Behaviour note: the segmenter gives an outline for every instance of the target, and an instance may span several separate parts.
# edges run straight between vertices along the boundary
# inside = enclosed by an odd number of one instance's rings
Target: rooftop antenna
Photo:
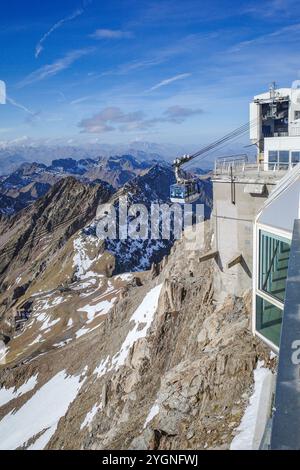
[[[276,83],[274,80],[270,85],[269,89],[270,93],[270,98],[273,99],[275,98],[276,87]]]

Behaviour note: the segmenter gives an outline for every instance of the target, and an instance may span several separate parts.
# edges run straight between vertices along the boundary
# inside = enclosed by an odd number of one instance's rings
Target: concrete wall
[[[240,296],[247,290],[252,288],[253,241],[254,219],[262,206],[270,191],[274,188],[273,184],[266,184],[267,192],[262,196],[249,194],[244,192],[245,187],[250,181],[234,182],[235,204],[231,203],[231,181],[219,179],[213,181],[213,186],[214,204],[212,216],[215,236],[214,235],[215,247],[219,252],[219,260],[215,267],[214,283],[215,287],[215,294],[218,300],[221,300],[229,294]],[[242,253],[245,263],[236,265],[230,268],[227,267],[228,262]]]

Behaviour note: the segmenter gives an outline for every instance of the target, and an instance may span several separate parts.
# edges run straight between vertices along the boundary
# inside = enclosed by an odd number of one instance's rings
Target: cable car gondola
[[[201,160],[206,157],[213,150],[217,148],[224,147],[227,143],[240,137],[249,131],[253,126],[257,125],[257,118],[236,129],[214,142],[204,147],[197,152],[191,155],[183,155],[182,157],[175,159],[173,165],[175,172],[176,184],[173,184],[170,188],[170,201],[176,203],[191,203],[196,201],[200,195],[200,182],[186,173],[182,168],[183,165],[201,156]]]
[[[194,157],[189,155],[184,155],[181,157],[176,159],[173,164],[175,171],[176,184],[173,184],[170,188],[170,198],[171,202],[176,203],[184,204],[185,203],[192,203],[196,201],[199,197],[199,184],[198,180],[185,172],[181,167],[184,164],[191,160]]]
[[[199,197],[199,184],[197,180],[190,181],[186,181],[181,184],[178,183],[171,186],[170,189],[170,198],[171,202],[176,203],[184,204],[185,203],[192,203],[196,201]]]

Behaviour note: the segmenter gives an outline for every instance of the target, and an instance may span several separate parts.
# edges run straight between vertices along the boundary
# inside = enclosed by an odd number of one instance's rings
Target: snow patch
[[[49,298],[50,295],[46,296],[45,295],[45,298],[38,301],[37,304],[37,305],[34,310],[37,311],[42,311],[47,310],[59,305],[67,300],[67,298],[64,298],[60,296],[56,297],[52,300],[45,300],[46,297]]]
[[[90,424],[93,420],[95,416],[100,409],[102,409],[102,404],[99,405],[95,404],[92,409],[88,412],[84,420],[81,425],[80,430],[81,430]]]
[[[38,314],[37,321],[42,323],[42,326],[39,328],[41,332],[42,331],[49,330],[47,329],[51,328],[61,320],[59,319],[52,319],[51,315],[44,313]]]
[[[73,245],[75,253],[73,260],[73,267],[76,268],[78,277],[82,280],[88,272],[93,263],[99,259],[103,255],[100,255],[92,259],[88,256],[87,251],[86,240],[82,237],[84,236],[80,236],[74,240]],[[98,244],[100,240],[95,238],[95,244]],[[90,244],[90,237],[89,242]]]
[[[97,314],[105,315],[110,311],[114,304],[116,299],[114,298],[109,301],[105,300],[98,303],[94,305],[87,305],[83,307],[78,310],[80,312],[86,312],[87,314],[87,323],[88,323],[92,322]]]
[[[7,354],[7,349],[8,349],[5,344],[4,341],[0,340],[0,364],[4,364],[5,362],[5,358]]]
[[[32,444],[28,447],[28,450],[43,450],[47,444],[50,440],[53,434],[53,431],[51,427],[49,427],[49,428],[45,430],[39,438]]]
[[[107,368],[109,357],[106,358],[105,362],[101,361],[100,365],[94,371],[99,377],[112,370],[118,370],[125,363],[129,350],[137,340],[146,337],[148,329],[150,327],[157,309],[159,297],[163,284],[160,284],[149,291],[140,305],[130,319],[129,323],[134,322],[134,327],[127,335],[120,349],[111,359],[111,365]]]
[[[102,322],[99,324],[92,328],[88,328],[84,327],[77,331],[75,334],[76,339],[77,339],[86,334],[86,333],[90,333],[95,330],[101,326],[103,322]]]
[[[271,360],[277,357],[277,354],[272,351],[270,351],[270,358]]]
[[[77,339],[84,335],[90,331],[88,328],[82,328],[76,332],[75,335],[76,339]]]
[[[107,371],[107,369],[109,362],[109,356],[107,356],[106,359],[103,359],[94,371],[94,372],[99,378],[104,375]]]
[[[132,273],[124,273],[119,275],[114,279],[118,280],[125,281],[130,281],[132,279],[133,275]]]
[[[247,408],[240,424],[237,430],[238,434],[234,438],[230,447],[231,450],[253,450],[258,449],[262,438],[268,413],[268,404],[271,400],[271,392],[268,397],[264,395],[264,391],[267,392],[271,391],[271,383],[273,375],[270,369],[263,367],[265,361],[259,361],[254,372],[254,391],[251,397]]]
[[[58,343],[53,344],[53,347],[58,348],[64,347],[65,346],[69,344],[72,340],[73,339],[69,338],[67,339],[62,341]]]
[[[0,407],[1,407],[12,400],[21,396],[30,391],[34,389],[37,383],[37,379],[38,375],[37,375],[30,377],[26,382],[17,389],[14,387],[7,389],[4,388],[0,389]]]
[[[75,254],[73,260],[73,267],[77,268],[77,273],[79,277],[80,277],[86,273],[92,265],[93,261],[87,256],[84,245],[85,245],[84,240],[80,237],[76,239],[75,239],[73,243],[74,251],[75,249]]]
[[[57,428],[59,420],[65,415],[71,403],[76,397],[81,386],[79,382],[81,376],[67,376],[66,371],[62,371],[57,374],[37,391],[18,411],[8,413],[0,422],[0,450],[12,450],[24,445],[32,438],[43,431],[45,432],[30,446],[30,449],[41,450],[47,445]]]
[[[159,405],[156,403],[155,403],[150,410],[148,415],[146,419],[144,424],[143,428],[144,430],[147,426],[154,418],[159,412]]]

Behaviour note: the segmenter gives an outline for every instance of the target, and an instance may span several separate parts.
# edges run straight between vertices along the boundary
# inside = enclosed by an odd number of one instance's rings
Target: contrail
[[[169,84],[178,80],[181,80],[187,78],[191,76],[191,73],[182,73],[184,74],[177,75],[170,78],[164,80],[160,82],[154,86],[149,89],[148,92],[153,91]]]
[[[35,49],[35,58],[38,58],[44,48],[43,45],[46,40],[53,32],[61,27],[65,23],[74,19],[79,16],[81,16],[84,12],[87,6],[92,3],[92,0],[85,0],[82,5],[82,7],[78,8],[69,15],[66,17],[60,20],[51,27],[38,42]]]
[[[24,111],[32,116],[34,116],[37,114],[31,110],[20,103],[17,102],[13,99],[7,96],[6,98],[8,103],[9,103],[14,106]]]

